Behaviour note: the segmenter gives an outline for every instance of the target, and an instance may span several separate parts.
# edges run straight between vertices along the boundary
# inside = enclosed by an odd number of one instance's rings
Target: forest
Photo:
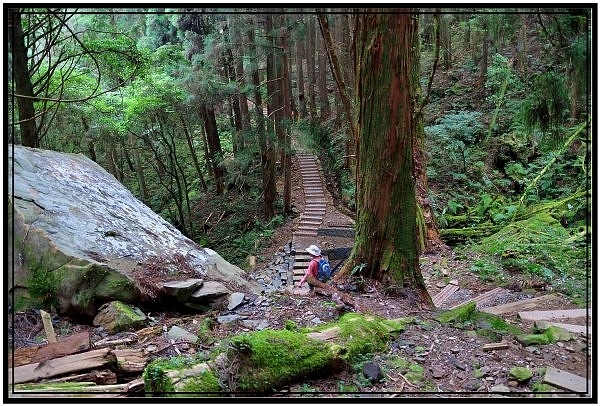
[[[354,248],[338,274],[351,280],[367,278],[383,283],[391,294],[399,294],[402,285],[414,288],[422,304],[432,304],[419,271],[419,257],[444,247],[469,263],[468,272],[478,280],[505,287],[518,275],[519,283],[546,287],[569,298],[573,306],[588,307],[591,300],[592,224],[592,48],[596,7],[552,8],[422,8],[409,10],[332,8],[185,8],[4,8],[8,23],[6,140],[11,145],[83,154],[104,168],[140,200],[186,236],[248,272],[253,272],[252,257],[261,257],[277,230],[299,216],[294,207],[292,161],[300,148],[314,154],[322,164],[327,188],[339,210],[356,220]],[[530,227],[530,236],[517,233],[522,227]]]

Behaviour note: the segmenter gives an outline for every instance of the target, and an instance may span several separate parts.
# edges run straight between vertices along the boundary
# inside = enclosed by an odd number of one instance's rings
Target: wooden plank
[[[52,325],[51,318],[50,314],[44,311],[45,310],[40,310],[40,313],[42,320],[45,332],[47,338],[49,343],[56,343],[57,341],[54,330]]]
[[[142,349],[124,349],[120,350],[113,350],[112,353],[116,356],[117,360],[118,369],[123,372],[131,373],[138,372],[143,372],[149,360],[147,355],[145,355]]]
[[[506,342],[500,342],[498,343],[492,343],[484,344],[482,348],[483,351],[489,351],[501,349],[508,349],[510,345]]]
[[[561,319],[575,318],[591,316],[591,309],[569,309],[567,310],[559,310],[533,311],[519,312],[518,315],[522,320],[534,321],[543,320],[547,321]]]
[[[90,337],[88,331],[75,334],[55,343],[51,343],[46,345],[33,347],[23,348],[15,350],[13,354],[9,355],[9,364],[12,359],[12,367],[16,367],[24,365],[61,357],[89,350],[90,348]]]
[[[589,393],[591,390],[591,381],[577,375],[551,367],[547,367],[544,378],[544,382],[551,384],[570,391],[582,393]]]
[[[459,290],[459,286],[451,284],[450,284],[446,286],[432,298],[433,302],[436,307],[438,307],[443,303],[453,294],[458,290]]]
[[[526,310],[533,309],[541,302],[548,300],[554,299],[556,296],[550,294],[527,299],[525,299],[501,305],[484,308],[479,310],[492,314],[498,315],[520,310]]]
[[[590,327],[583,325],[579,325],[569,324],[540,320],[536,321],[536,325],[541,329],[545,329],[549,326],[555,326],[560,327],[570,332],[575,333],[586,333],[590,335],[592,332]]]
[[[45,361],[38,363],[29,364],[13,368],[9,368],[8,373],[8,377],[9,383],[23,383],[70,373],[97,368],[116,361],[115,356],[111,354],[111,349],[105,348],[86,352]]]

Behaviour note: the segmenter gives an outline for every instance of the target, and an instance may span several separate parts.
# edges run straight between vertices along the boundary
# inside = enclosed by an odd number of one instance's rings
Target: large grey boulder
[[[109,173],[86,156],[9,145],[8,253],[8,301],[17,309],[55,306],[58,313],[93,317],[102,304],[116,300],[135,305],[159,303],[164,282],[194,278],[219,281],[233,291],[260,293],[263,288],[241,269],[229,263],[213,250],[199,246],[137,199]]]

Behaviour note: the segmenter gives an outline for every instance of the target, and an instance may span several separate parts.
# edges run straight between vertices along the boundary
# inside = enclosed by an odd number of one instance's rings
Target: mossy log
[[[229,394],[264,394],[288,384],[318,377],[326,376],[341,370],[351,364],[359,354],[371,353],[385,350],[390,339],[401,332],[408,320],[387,320],[380,317],[347,312],[336,322],[323,325],[313,329],[279,330],[265,330],[237,335],[221,343],[222,351],[214,353],[210,360],[181,357],[155,360],[147,366],[142,376],[146,395],[169,396],[221,396]]]

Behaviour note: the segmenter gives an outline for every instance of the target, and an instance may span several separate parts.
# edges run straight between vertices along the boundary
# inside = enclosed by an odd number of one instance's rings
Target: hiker
[[[308,266],[304,276],[299,283],[299,287],[301,287],[309,276],[311,276],[323,282],[327,282],[331,275],[328,262],[324,260],[321,266],[321,275],[319,275],[319,269],[321,260],[323,259],[321,255],[321,251],[319,247],[315,245],[312,245],[305,249],[311,255],[311,259]]]

